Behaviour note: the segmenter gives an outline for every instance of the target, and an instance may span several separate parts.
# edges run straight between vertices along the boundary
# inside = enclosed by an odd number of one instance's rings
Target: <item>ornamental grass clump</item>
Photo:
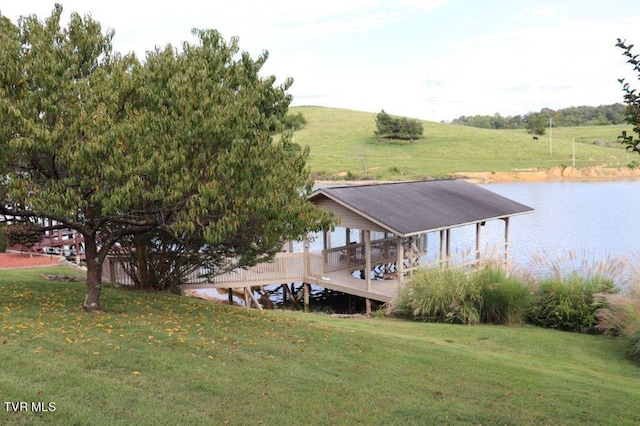
[[[594,295],[594,301],[600,308],[596,310],[597,330],[606,334],[617,336],[625,340],[625,350],[628,357],[640,366],[640,271],[638,267],[638,259],[625,262],[628,272],[628,280],[622,287],[619,293],[598,293]]]
[[[599,293],[615,293],[615,284],[610,278],[602,277],[595,277],[585,278],[574,274],[564,277],[553,277],[540,281],[538,289],[534,294],[534,305],[527,318],[532,324],[547,328],[555,328],[560,330],[580,332],[596,332],[597,319],[596,311],[604,306],[598,303],[594,303],[594,294]]]
[[[475,271],[470,277],[480,289],[482,302],[480,310],[480,318],[483,323],[495,324],[514,325],[520,324],[525,321],[527,312],[530,310],[533,300],[531,291],[528,285],[516,276],[508,274],[504,269],[496,267],[489,267]]]
[[[441,322],[461,324],[476,324],[480,322],[480,316],[481,296],[479,286],[474,282],[470,281],[463,270],[450,268],[441,269],[424,269],[416,272],[410,282],[401,289],[397,306],[395,310],[396,314],[405,315],[420,320],[432,322]]]
[[[534,304],[528,316],[528,321],[534,325],[568,331],[587,332],[598,332],[597,325],[596,311],[606,306],[594,301],[594,295],[598,293],[613,294],[619,292],[620,284],[628,279],[629,271],[625,259],[609,256],[601,260],[587,250],[578,251],[544,252],[534,255],[531,269],[537,272],[538,278],[534,295]]]

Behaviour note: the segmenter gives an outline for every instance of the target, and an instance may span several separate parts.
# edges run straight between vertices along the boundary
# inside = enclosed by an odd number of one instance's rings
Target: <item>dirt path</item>
[[[33,267],[52,266],[59,265],[66,260],[60,256],[42,255],[33,254],[31,257],[26,253],[8,252],[6,253],[0,253],[0,269],[30,268]]]

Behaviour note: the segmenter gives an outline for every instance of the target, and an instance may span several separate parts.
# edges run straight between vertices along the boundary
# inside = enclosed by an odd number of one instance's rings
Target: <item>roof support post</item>
[[[323,231],[323,247],[326,251],[326,249],[330,249],[332,248],[331,237],[331,232],[329,231]]]
[[[509,260],[509,222],[510,217],[506,217],[505,219],[504,217],[505,225],[505,246],[504,252],[505,267]]]
[[[476,264],[479,264],[480,258],[481,237],[481,224],[479,221],[476,225]]]
[[[345,243],[346,247],[345,251],[346,255],[347,266],[348,270],[351,266],[351,261],[352,253],[350,252],[350,248],[351,240],[350,242],[351,234],[351,228],[346,228]]]
[[[371,234],[371,230],[364,230],[364,240],[365,248],[364,246],[365,254],[365,272],[366,288],[369,293],[371,290]]]
[[[304,276],[307,277],[309,276],[309,242],[308,235],[305,235],[303,239],[303,248],[304,270]],[[326,258],[325,258],[323,262],[323,273],[324,271],[324,265],[326,262]],[[326,256],[326,252],[325,255]]]
[[[403,237],[398,236],[396,241],[397,247],[397,252],[396,269],[397,279],[400,284],[404,284],[404,254]]]
[[[447,229],[446,232],[446,265],[447,267],[451,266],[449,264],[451,256],[451,229]]]

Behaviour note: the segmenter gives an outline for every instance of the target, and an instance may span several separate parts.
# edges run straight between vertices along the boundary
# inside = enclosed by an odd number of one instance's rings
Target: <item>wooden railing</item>
[[[304,281],[305,274],[304,253],[278,253],[272,262],[261,263],[248,269],[238,268],[226,273],[204,278],[201,272],[195,272],[189,276],[185,284],[189,285],[206,283],[214,285],[229,284],[231,287],[272,284]],[[103,264],[102,275],[104,281],[126,285],[133,285],[133,281],[126,271],[124,263],[128,258],[124,256],[109,256]],[[312,276],[317,278],[322,276],[322,256],[309,254],[307,259],[308,273]]]
[[[324,268],[325,272],[331,272],[343,270],[353,271],[361,269],[365,266],[366,262],[365,243],[353,243],[347,246],[343,246],[329,249],[323,251],[324,263]],[[373,266],[397,261],[397,238],[388,238],[371,242],[371,261]],[[407,243],[405,242],[404,247],[405,259],[408,259]]]
[[[213,284],[234,284],[261,285],[294,282],[298,282],[303,280],[305,275],[304,266],[304,253],[277,253],[273,261],[262,263],[248,269],[239,268],[226,273],[210,277],[208,281]]]

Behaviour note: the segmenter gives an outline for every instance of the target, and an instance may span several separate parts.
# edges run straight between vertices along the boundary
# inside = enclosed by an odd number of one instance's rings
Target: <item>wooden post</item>
[[[346,260],[348,270],[351,266],[351,262],[350,243],[351,245],[350,236],[351,230],[350,228],[346,228],[345,242],[346,246],[345,251]]]
[[[439,259],[440,267],[444,267],[445,253],[445,230],[441,230],[440,233],[440,242]]]
[[[480,256],[480,249],[481,229],[481,223],[476,223],[476,263],[479,264]]]
[[[263,310],[263,309],[259,302],[255,297],[249,286],[248,290],[249,288],[248,294],[251,301],[252,301],[256,308],[260,309],[258,310]]]
[[[247,287],[244,287],[244,302],[245,308],[249,308],[250,306],[249,302],[249,298],[248,294],[249,290]]]
[[[504,218],[505,224],[505,266],[509,260],[509,217]]]
[[[396,271],[398,282],[403,285],[404,281],[404,250],[403,241],[402,237],[398,236],[396,241],[397,247],[397,260]]]
[[[306,234],[303,239],[304,264],[304,275],[305,277],[309,276],[309,242],[308,237]]]
[[[371,302],[372,301],[368,298],[365,299],[366,315],[371,315],[372,311]]]
[[[369,230],[364,231],[365,253],[365,274],[366,288],[369,293],[371,290],[371,270],[372,266],[371,257],[371,231]]]
[[[323,231],[323,247],[325,250],[328,249],[332,248],[331,240],[331,236],[329,231]]]
[[[230,286],[227,290],[228,290],[228,303],[229,305],[233,305],[233,290]]]
[[[304,310],[305,312],[309,312],[309,301],[310,285],[307,283],[303,283]]]

